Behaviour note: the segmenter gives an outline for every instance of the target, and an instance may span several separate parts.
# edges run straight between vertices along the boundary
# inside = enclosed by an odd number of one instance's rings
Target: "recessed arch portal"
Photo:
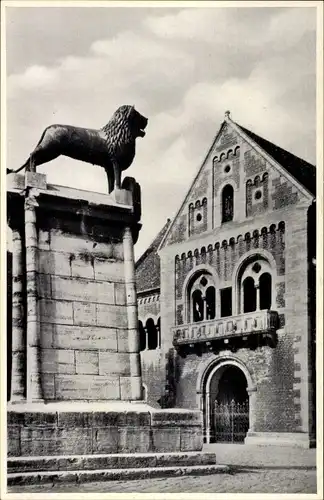
[[[251,376],[245,365],[239,360],[229,357],[213,360],[210,364],[198,373],[197,388],[197,395],[199,399],[199,406],[202,408],[204,416],[204,434],[206,443],[219,442],[243,442],[249,429],[252,418],[252,406],[251,401],[254,400],[255,387]]]

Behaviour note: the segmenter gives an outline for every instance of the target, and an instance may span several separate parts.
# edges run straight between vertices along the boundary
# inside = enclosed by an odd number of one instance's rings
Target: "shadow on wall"
[[[161,408],[171,408],[175,407],[176,401],[176,386],[178,378],[178,372],[179,370],[177,362],[177,356],[174,348],[170,348],[166,355],[165,372],[166,375],[165,380],[165,384],[164,393],[161,397],[157,402],[160,404]]]

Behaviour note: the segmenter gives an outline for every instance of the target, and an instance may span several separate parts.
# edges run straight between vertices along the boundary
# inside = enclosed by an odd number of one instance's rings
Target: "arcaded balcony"
[[[276,342],[276,332],[279,326],[278,315],[277,311],[265,310],[261,310],[228,317],[189,324],[179,326],[172,329],[173,335],[173,344],[180,355],[186,355],[192,353],[200,354],[205,351],[210,351],[217,352],[221,350],[228,349],[235,351],[243,347],[254,349],[263,345],[269,345],[275,348]]]

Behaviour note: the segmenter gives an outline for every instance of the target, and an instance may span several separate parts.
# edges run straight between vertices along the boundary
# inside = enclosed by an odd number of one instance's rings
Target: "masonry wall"
[[[202,236],[215,229],[222,229],[222,190],[227,185],[232,185],[234,192],[234,221],[239,224],[249,218],[263,215],[267,216],[269,212],[280,210],[285,207],[295,206],[304,199],[304,195],[285,177],[262,156],[257,149],[241,138],[231,127],[226,125],[218,141],[210,152],[198,176],[195,180],[186,199],[184,204],[171,227],[164,245],[176,245],[187,242],[189,236],[193,241],[198,235]]]
[[[174,245],[161,253],[165,264],[161,266],[165,273],[163,279],[164,286],[174,290],[174,307],[172,308],[171,294],[161,288],[161,295],[165,292],[166,305],[161,301],[161,311],[168,311],[169,316],[166,320],[170,329],[175,325],[188,322],[183,313],[186,298],[183,293],[185,279],[192,274],[196,267],[203,268],[205,264],[215,268],[220,278],[220,286],[234,286],[232,272],[238,258],[243,258],[245,252],[266,249],[273,257],[276,266],[277,280],[275,284],[275,302],[272,307],[279,315],[278,343],[275,348],[263,347],[254,350],[241,348],[234,355],[229,351],[223,350],[218,354],[189,355],[184,359],[177,356],[175,366],[176,406],[184,408],[196,408],[199,403],[197,396],[197,379],[199,371],[208,360],[213,363],[231,356],[239,360],[246,368],[254,381],[256,388],[254,411],[254,431],[259,432],[308,432],[313,425],[310,399],[312,391],[311,341],[308,314],[308,290],[307,205],[301,204],[292,208],[286,207],[274,213],[255,217],[252,223],[248,221],[238,229],[231,228],[231,233],[227,230],[217,236],[222,244],[209,246],[210,234],[200,238],[198,250],[194,251],[195,242],[189,240],[181,245]],[[248,229],[251,239],[242,239],[241,246],[236,236],[233,242],[234,248],[230,245],[231,239],[238,231],[245,234]],[[262,224],[268,231],[253,230]],[[171,266],[172,253],[174,260],[174,271]],[[223,237],[227,244],[222,246]],[[166,318],[162,312],[162,321]]]
[[[254,351],[243,348],[234,354],[224,349],[219,355],[206,354],[199,358],[192,354],[185,359],[178,357],[177,370],[178,381],[177,386],[177,406],[185,408],[197,408],[197,375],[201,366],[208,360],[211,364],[223,360],[237,360],[243,363],[249,372],[256,386],[256,401],[254,411],[255,432],[294,432],[300,429],[296,426],[295,417],[293,379],[294,375],[293,370],[294,357],[292,349],[292,342],[283,332],[279,332],[279,342],[276,348],[262,347]]]
[[[149,317],[157,321],[160,316],[160,297],[159,293],[149,295],[145,296],[138,296],[138,312],[139,320],[144,324]]]
[[[208,270],[215,280],[216,289],[232,287],[233,315],[241,313],[238,309],[236,274],[239,266],[245,258],[254,254],[268,261],[273,271],[272,278],[273,295],[271,309],[278,312],[277,347],[260,347],[255,350],[240,348],[235,355],[251,375],[256,387],[254,411],[255,430],[261,432],[307,432],[314,427],[312,405],[314,370],[314,351],[310,333],[308,280],[310,275],[308,249],[307,211],[312,198],[282,169],[261,152],[257,144],[242,138],[228,121],[222,128],[217,140],[209,152],[180,210],[171,226],[160,251],[161,267],[160,299],[162,334],[162,346],[166,352],[172,349],[174,327],[190,323],[187,305],[188,297],[188,286],[196,271]],[[175,405],[183,407],[197,407],[197,374],[209,358],[211,363],[229,356],[225,348],[218,354],[189,355],[185,360],[177,356],[174,365],[174,385],[176,389]],[[223,188],[228,185],[234,189],[233,219],[223,224]]]
[[[131,356],[129,352],[123,254],[121,235],[116,229],[105,226],[96,225],[97,237],[85,227],[80,232],[80,224],[72,218],[68,221],[65,214],[64,220],[57,217],[40,221],[39,236],[39,263],[38,286],[41,348],[41,369],[43,397],[47,400],[59,400],[82,399],[91,400],[114,399],[131,399],[130,368]]]
[[[147,402],[154,407],[163,407],[163,404],[165,396],[166,374],[166,355],[159,344],[156,349],[148,349],[147,344],[145,349],[141,351],[142,380],[144,388],[144,396]],[[146,327],[146,322],[149,320],[153,320],[156,326],[160,315],[160,299],[159,290],[156,290],[156,293],[146,294],[140,294],[138,297],[138,316],[144,328]],[[146,335],[148,339],[149,334],[147,331]]]

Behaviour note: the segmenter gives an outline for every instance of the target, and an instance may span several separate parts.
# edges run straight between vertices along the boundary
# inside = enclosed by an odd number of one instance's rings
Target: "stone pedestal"
[[[127,453],[149,453],[184,452],[200,450],[202,446],[202,419],[200,411],[190,411],[177,409],[157,410],[145,404],[107,402],[94,404],[88,403],[68,402],[70,403],[58,403],[23,405],[17,405],[14,411],[8,413],[8,457],[106,454]]]
[[[13,457],[35,456],[197,451],[202,449],[202,413],[198,411],[153,409],[142,402],[142,386],[133,246],[137,239],[140,226],[140,188],[132,178],[126,178],[122,186],[127,188],[106,195],[46,184],[45,175],[27,172],[26,176],[10,176],[11,184],[8,189],[8,222],[13,231],[13,324],[11,400],[8,404],[8,456]]]
[[[13,261],[14,265],[14,332],[12,401],[69,401],[73,400],[96,401],[119,400],[124,401],[141,400],[142,385],[141,379],[133,248],[140,226],[135,214],[131,191],[122,190],[110,196],[56,186],[46,186],[44,175],[27,173],[24,190],[21,190],[22,180],[18,178],[8,192],[8,207],[9,223],[14,233]]]

